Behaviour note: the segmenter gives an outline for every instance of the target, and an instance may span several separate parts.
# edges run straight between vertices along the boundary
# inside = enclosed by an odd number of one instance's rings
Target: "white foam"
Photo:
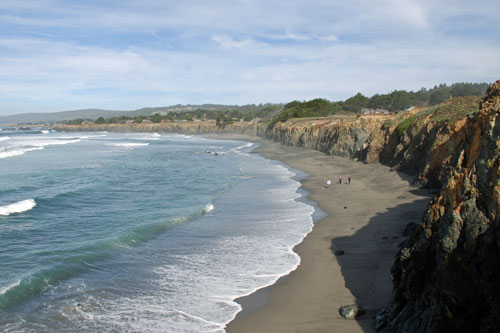
[[[36,147],[42,147],[54,145],[62,145],[76,143],[81,142],[81,139],[77,138],[75,139],[71,139],[67,140],[63,139],[59,140],[49,140],[33,141],[29,142],[28,144]]]
[[[239,146],[235,148],[231,149],[232,152],[240,155],[249,155],[245,153],[241,151],[243,150],[243,149],[252,147],[255,144],[253,143],[246,143],[245,145]]]
[[[103,135],[90,135],[76,136],[76,138],[83,139],[87,139],[100,138],[108,136],[105,134],[101,134]]]
[[[2,295],[6,293],[6,292],[15,287],[20,285],[21,281],[22,280],[19,280],[15,282],[10,284],[5,287],[0,289],[0,295]]]
[[[0,158],[6,158],[23,155],[27,152],[32,151],[41,150],[48,146],[57,145],[62,145],[76,143],[82,141],[79,138],[75,139],[53,139],[55,138],[48,139],[40,137],[35,137],[28,140],[24,140],[23,138],[19,138],[11,139],[9,142],[10,145],[2,148],[0,148]]]
[[[42,135],[43,134],[47,134],[50,133],[50,130],[41,130]]]
[[[193,137],[188,135],[178,134],[166,134],[164,137],[171,141],[182,140],[180,141],[190,140],[194,140],[192,141],[198,140],[202,140],[198,137]]]
[[[31,151],[40,150],[44,149],[44,147],[33,147],[35,148],[30,148],[18,149],[6,151],[0,151],[0,159],[2,158],[6,158],[15,156],[19,156],[24,154],[27,152]]]
[[[0,137],[0,141],[5,141],[10,139],[11,138],[6,136],[4,137]]]
[[[27,199],[8,205],[4,206],[0,206],[0,215],[7,216],[11,215],[12,214],[25,212],[30,210],[36,206],[36,203],[34,199]]]
[[[255,144],[253,143],[248,143],[246,144],[235,148],[235,150],[240,150],[246,148],[252,147]]]
[[[109,145],[119,147],[130,147],[143,146],[147,146],[150,144],[148,143],[114,143]]]
[[[210,212],[214,210],[214,205],[212,204],[208,204],[204,207],[203,212],[206,213]]]

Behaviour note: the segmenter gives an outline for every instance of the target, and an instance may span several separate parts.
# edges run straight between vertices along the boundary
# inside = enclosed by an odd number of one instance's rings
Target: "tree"
[[[220,128],[224,128],[225,126],[225,115],[221,113],[217,115],[216,120],[216,126]]]
[[[430,94],[429,103],[430,105],[434,105],[439,104],[449,99],[451,95],[450,90],[449,88],[441,88],[436,90]]]
[[[158,114],[155,114],[151,116],[150,115],[150,120],[154,123],[160,123],[163,118],[160,114],[156,113]]]
[[[488,84],[480,83],[466,83],[462,82],[464,83],[456,83],[451,85],[451,94],[454,98],[455,97],[474,96],[483,95],[488,87]]]
[[[384,109],[391,110],[392,106],[392,102],[390,96],[386,94],[382,95],[378,94],[372,96],[369,100],[367,104],[367,107],[374,109]]]
[[[368,102],[368,98],[358,92],[356,95],[346,100],[343,105],[343,109],[347,111],[355,112],[356,113],[360,113],[361,109],[367,106]]]
[[[411,105],[410,96],[408,92],[400,90],[398,90],[391,92],[390,97],[392,101],[392,105],[390,109],[391,111],[395,111],[404,110],[410,107]]]

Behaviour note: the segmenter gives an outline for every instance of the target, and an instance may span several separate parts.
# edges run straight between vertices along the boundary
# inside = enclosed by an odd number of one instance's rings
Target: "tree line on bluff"
[[[359,93],[342,102],[330,102],[324,99],[316,99],[306,102],[294,101],[285,105],[283,111],[273,117],[270,126],[274,125],[278,121],[283,122],[292,118],[318,117],[339,114],[359,114],[363,108],[376,109],[382,109],[393,112],[407,109],[411,107],[430,106],[439,104],[451,98],[470,96],[482,96],[490,85],[487,83],[456,83],[449,86],[442,84],[431,89],[421,88],[418,92],[400,90],[396,90],[387,94],[376,94],[369,98]]]
[[[145,120],[155,123],[175,121],[191,121],[195,119],[208,120],[216,120],[217,126],[222,127],[232,122],[242,120],[246,121],[255,120],[268,122],[271,127],[279,121],[283,122],[291,118],[320,117],[338,114],[359,114],[363,108],[382,109],[394,112],[407,109],[411,107],[430,106],[439,104],[451,98],[469,96],[482,96],[488,87],[489,83],[456,83],[449,86],[445,84],[437,85],[430,89],[422,88],[416,92],[401,90],[396,90],[387,94],[378,94],[368,97],[358,93],[344,101],[328,101],[327,99],[319,98],[308,101],[293,101],[287,104],[271,104],[249,105],[238,107],[231,111],[223,110],[208,110],[200,109],[189,111],[170,112],[166,114],[157,113],[147,116],[140,116],[132,117],[124,116],[109,118],[98,117],[93,123],[99,124],[124,123],[128,122],[141,123]],[[84,123],[85,119],[77,119],[65,123],[77,125]]]

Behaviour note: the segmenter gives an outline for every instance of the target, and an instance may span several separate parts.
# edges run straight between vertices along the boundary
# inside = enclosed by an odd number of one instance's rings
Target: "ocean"
[[[221,332],[242,308],[234,300],[273,283],[296,268],[301,259],[291,250],[312,230],[315,207],[306,200],[298,180],[305,175],[282,164],[250,153],[256,146],[247,142],[153,133],[64,133],[46,130],[22,131],[4,128],[0,133],[0,332]]]

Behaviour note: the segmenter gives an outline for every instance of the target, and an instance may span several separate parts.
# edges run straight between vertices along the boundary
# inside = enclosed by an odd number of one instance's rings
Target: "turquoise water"
[[[241,308],[233,300],[272,283],[295,268],[301,259],[291,250],[311,229],[314,208],[302,201],[296,174],[280,164],[250,153],[253,144],[239,141],[221,141],[178,135],[93,133],[23,132],[3,130],[0,136],[0,331],[90,331],[137,331],[168,332],[221,331]]]

